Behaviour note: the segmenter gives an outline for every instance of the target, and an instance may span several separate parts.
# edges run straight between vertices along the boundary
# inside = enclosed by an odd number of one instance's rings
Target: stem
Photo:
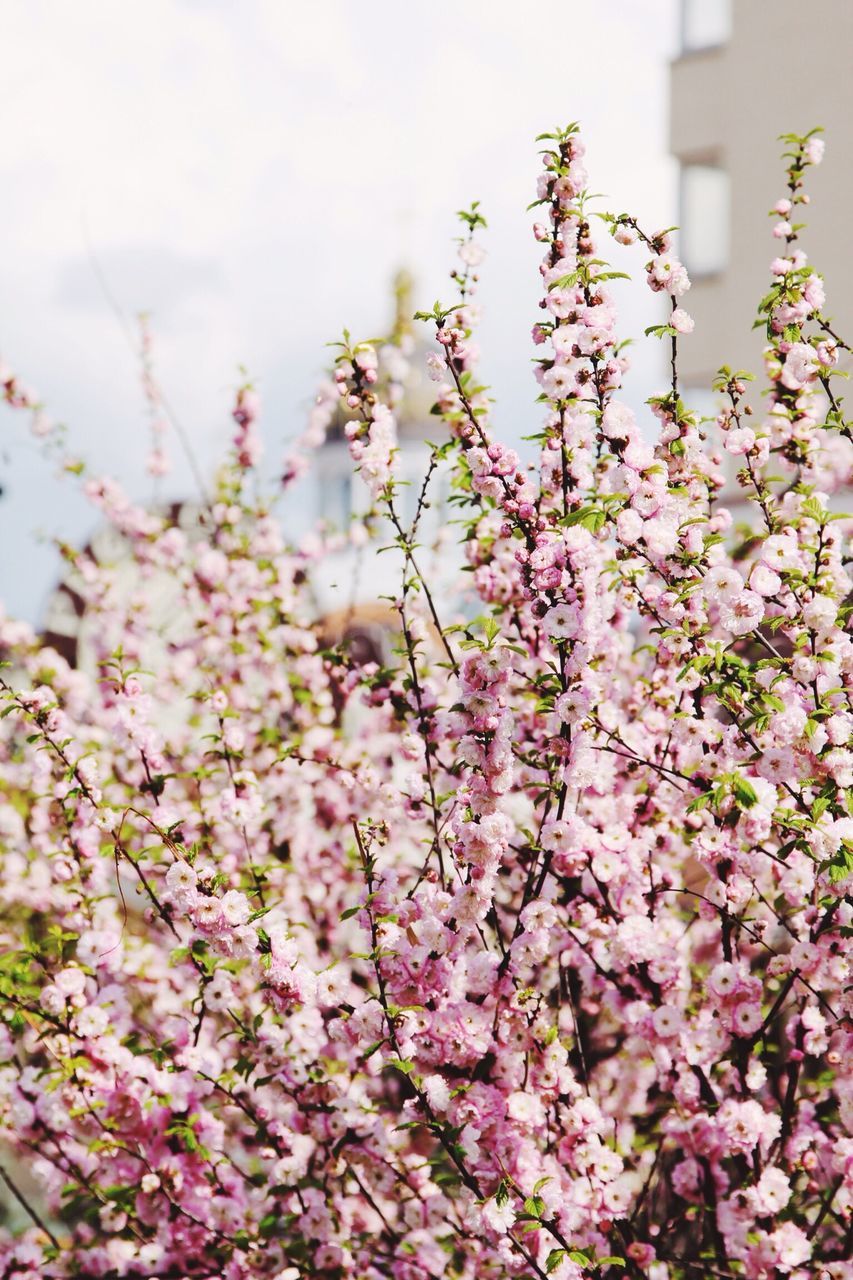
[[[49,1239],[57,1251],[61,1250],[59,1240],[47,1225],[36,1210],[13,1180],[5,1168],[0,1164],[0,1177],[16,1200],[26,1212],[34,1223]]]

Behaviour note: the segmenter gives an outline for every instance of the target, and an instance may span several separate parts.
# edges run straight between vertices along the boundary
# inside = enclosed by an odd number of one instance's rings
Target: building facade
[[[712,412],[710,386],[718,368],[724,364],[761,374],[762,331],[752,329],[757,305],[769,286],[769,263],[776,253],[768,211],[785,192],[779,135],[823,126],[827,148],[825,162],[806,176],[811,205],[803,211],[801,244],[811,264],[827,278],[827,310],[848,342],[853,328],[853,259],[849,247],[853,185],[853,0],[825,0],[816,8],[788,0],[681,0],[681,51],[671,65],[671,150],[679,164],[680,252],[693,282],[685,304],[697,323],[691,338],[680,344],[679,360],[686,397],[701,412]]]

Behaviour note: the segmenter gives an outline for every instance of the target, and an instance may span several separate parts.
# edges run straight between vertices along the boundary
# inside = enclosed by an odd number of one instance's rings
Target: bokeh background
[[[582,122],[593,189],[606,195],[601,207],[634,212],[652,229],[689,217],[698,319],[693,374],[697,398],[720,356],[737,363],[743,340],[725,329],[722,311],[742,277],[743,226],[759,246],[759,273],[774,251],[764,213],[778,193],[776,133],[823,122],[836,130],[821,198],[842,219],[850,168],[849,55],[853,4],[826,0],[818,27],[798,0],[612,0],[601,6],[570,0],[540,13],[507,0],[469,0],[453,5],[272,0],[146,0],[145,4],[110,0],[1,0],[3,73],[0,83],[0,355],[68,428],[72,447],[142,500],[193,497],[192,477],[175,441],[167,442],[175,469],[155,487],[144,469],[149,437],[136,345],[136,314],[150,312],[156,372],[204,470],[210,470],[229,437],[229,402],[244,366],[262,393],[267,464],[272,472],[302,424],[340,329],[368,337],[388,327],[393,272],[402,265],[414,274],[416,306],[449,297],[456,209],[478,198],[489,221],[481,286],[483,371],[498,400],[497,429],[513,443],[539,426],[528,335],[537,315],[539,250],[530,234],[538,132],[575,118]],[[85,541],[95,519],[70,482],[56,477],[22,418],[0,407],[0,595],[10,612],[37,622],[59,571],[52,538]],[[660,351],[653,342],[639,342],[625,394],[636,409],[661,385]],[[619,291],[623,336],[636,338],[658,318],[658,301],[638,282]],[[295,530],[315,517],[309,484],[296,491],[284,518]],[[843,259],[831,219],[820,233],[825,251]],[[796,103],[780,86],[796,78]],[[804,74],[782,69],[794,54]]]

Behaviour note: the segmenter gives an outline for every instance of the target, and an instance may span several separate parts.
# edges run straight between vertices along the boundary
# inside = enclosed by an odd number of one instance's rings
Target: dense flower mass
[[[773,212],[780,249],[762,305],[770,396],[750,398],[747,374],[721,370],[717,422],[700,421],[678,394],[678,343],[689,340],[688,277],[670,232],[647,232],[629,214],[602,217],[616,241],[645,253],[647,285],[670,303],[666,321],[650,331],[671,349],[672,382],[640,424],[621,392],[627,365],[609,285],[615,274],[597,254],[582,143],[574,126],[545,136],[535,236],[543,248],[541,315],[532,332],[543,419],[532,464],[494,436],[474,338],[483,218],[476,205],[464,214],[455,304],[426,314],[438,341],[427,361],[444,430],[410,525],[398,494],[395,412],[406,364],[396,345],[346,342],[281,483],[290,486],[339,410],[354,462],[402,558],[395,662],[358,664],[345,645],[329,646],[312,608],[309,580],[323,541],[290,548],[256,482],[259,399],[250,385],[236,393],[234,449],[191,521],[139,508],[72,458],[32,394],[3,366],[2,393],[57,450],[124,545],[126,562],[64,548],[85,615],[92,661],[76,670],[25,625],[0,617],[3,710],[0,722],[0,857],[4,882],[0,974],[0,1173],[22,1225],[0,1232],[2,1277],[324,1280],[501,1280],[505,1277],[794,1280],[849,1278],[853,1168],[849,953],[853,851],[849,519],[835,511],[853,452],[837,379],[846,346],[825,315],[824,285],[798,244],[804,173],[823,151],[818,137],[787,138],[788,189]],[[418,524],[438,465],[450,467],[469,574],[464,608],[438,597],[419,570]],[[145,388],[155,416],[161,404],[148,362]]]

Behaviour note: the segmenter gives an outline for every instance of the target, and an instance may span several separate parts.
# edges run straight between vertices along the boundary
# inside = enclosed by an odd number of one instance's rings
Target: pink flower
[[[424,1079],[422,1087],[432,1109],[439,1113],[445,1112],[450,1102],[450,1090],[442,1075],[432,1074]]]
[[[510,1229],[514,1223],[517,1215],[515,1207],[510,1199],[505,1200],[502,1204],[498,1204],[497,1199],[491,1198],[484,1203],[481,1210],[485,1224],[493,1231],[502,1234]]]
[[[654,1246],[649,1244],[634,1241],[628,1246],[626,1252],[629,1257],[639,1266],[645,1270],[653,1263],[657,1255]]]
[[[669,323],[680,334],[689,334],[693,332],[695,325],[695,321],[686,311],[677,306],[672,312],[670,316]]]
[[[690,289],[690,282],[687,272],[682,263],[672,253],[663,253],[652,259],[648,267],[647,279],[651,288],[656,291],[664,291],[675,297],[680,297]]]
[[[778,574],[764,564],[759,562],[753,568],[750,574],[749,581],[749,588],[766,597],[774,596],[781,589],[781,580]]]
[[[673,520],[663,516],[655,516],[645,522],[643,530],[643,535],[647,546],[652,553],[659,556],[671,555],[677,548],[679,541],[679,534],[677,526]]]
[[[785,1222],[774,1231],[766,1236],[750,1249],[750,1259],[753,1263],[770,1270],[774,1269],[785,1274],[809,1260],[812,1251],[810,1242],[804,1231],[792,1222]]]
[[[426,357],[426,362],[428,375],[431,380],[437,382],[441,381],[447,369],[447,363],[445,358],[439,354],[434,352],[429,352]]]
[[[826,300],[825,288],[823,282],[818,275],[811,274],[803,287],[803,295],[806,302],[811,309],[816,311],[822,309]]]
[[[765,1114],[761,1104],[754,1100],[740,1101],[730,1097],[723,1103],[718,1113],[719,1128],[731,1152],[748,1154],[760,1143],[765,1127]]]
[[[735,1034],[739,1036],[751,1036],[761,1027],[763,1019],[760,1005],[749,1001],[741,1001],[735,1005],[731,1013],[732,1027]]]
[[[756,592],[746,589],[734,597],[723,602],[720,609],[720,621],[722,626],[733,635],[744,635],[759,625],[764,617],[765,607],[763,599]]]
[[[835,623],[838,612],[838,607],[835,601],[824,595],[816,595],[803,606],[803,618],[807,626],[820,633],[827,631]]]
[[[784,298],[771,304],[767,341],[771,399],[759,418],[745,415],[746,381],[731,373],[718,420],[731,453],[748,451],[749,469],[726,467],[723,445],[675,402],[669,375],[639,427],[620,390],[627,367],[605,268],[583,202],[583,147],[573,126],[546,140],[540,180],[541,317],[533,333],[543,422],[528,457],[498,440],[479,369],[472,272],[453,272],[460,296],[434,331],[439,449],[424,449],[406,381],[414,341],[345,344],[284,473],[287,486],[320,449],[319,489],[348,488],[346,448],[369,487],[368,513],[340,535],[324,523],[293,545],[274,512],[280,487],[245,471],[257,455],[258,399],[248,386],[237,392],[234,438],[200,508],[138,508],[114,481],[82,479],[103,530],[85,547],[64,546],[69,588],[44,637],[0,611],[0,865],[6,969],[0,1025],[0,1118],[4,1141],[61,1245],[36,1223],[0,1230],[0,1272],[13,1278],[222,1274],[222,1280],[298,1280],[298,1275],[423,1277],[545,1274],[576,1280],[609,1252],[652,1280],[696,1266],[759,1280],[842,1272],[852,1151],[845,1014],[849,871],[853,646],[842,605],[853,587],[845,521],[828,518],[851,462],[848,440],[825,428],[819,377],[838,361],[838,345],[811,320],[824,292],[795,242],[773,268]],[[652,288],[673,295],[688,282],[667,234],[644,233]],[[2,365],[0,397],[10,410],[40,411],[32,393]],[[804,191],[797,139],[787,149],[798,214]],[[757,502],[722,505],[733,472]],[[62,629],[70,618],[80,645],[75,667]],[[150,409],[157,405],[143,341],[143,374]]]
[[[186,899],[195,892],[198,878],[193,868],[184,861],[177,860],[170,866],[166,876],[166,885],[169,893],[177,899]]]
[[[459,257],[465,265],[474,268],[481,264],[486,255],[486,250],[478,243],[474,241],[468,241],[461,246],[459,250]]]
[[[785,358],[781,380],[786,387],[793,390],[797,390],[815,379],[818,367],[818,358],[814,348],[808,344],[800,342],[792,344]]]
[[[819,165],[824,157],[825,149],[825,142],[822,138],[812,137],[806,143],[803,149],[803,156],[806,162],[813,165]]]
[[[683,1017],[679,1009],[670,1006],[664,1005],[655,1010],[653,1016],[653,1023],[657,1035],[664,1039],[676,1036],[680,1031],[683,1025]]]
[[[603,412],[601,420],[601,430],[608,439],[618,439],[627,440],[631,438],[636,431],[636,422],[632,410],[625,404],[615,401],[610,401]]]
[[[706,597],[717,602],[729,602],[741,594],[744,589],[744,582],[737,570],[727,565],[719,565],[707,571],[701,585],[701,590]]]
[[[722,997],[727,998],[735,994],[739,987],[741,979],[737,968],[732,962],[725,961],[716,965],[709,975],[708,982],[709,988],[716,994]]]
[[[616,523],[619,540],[628,545],[635,545],[642,535],[643,529],[643,520],[639,513],[631,508],[625,508],[618,514]]]
[[[732,455],[742,455],[750,452],[755,444],[755,433],[749,428],[735,428],[726,433],[724,444],[725,449]]]
[[[772,535],[765,539],[760,553],[762,561],[774,571],[791,569],[797,567],[799,555],[796,537],[790,531],[782,534]]]
[[[577,634],[579,620],[576,607],[568,604],[564,603],[553,606],[545,615],[542,621],[545,631],[552,639],[559,640],[570,638]]]
[[[755,1186],[749,1194],[757,1213],[763,1216],[774,1216],[787,1206],[792,1194],[790,1181],[783,1171],[777,1167],[770,1167],[764,1171]]]
[[[556,317],[560,319],[567,319],[576,305],[574,293],[565,289],[557,288],[549,291],[545,299],[548,310]]]
[[[575,376],[568,366],[557,364],[546,370],[543,376],[543,389],[549,398],[555,400],[562,400],[567,399],[574,395],[577,387]]]
[[[571,724],[576,722],[587,714],[591,701],[589,693],[584,689],[578,688],[569,690],[558,697],[555,703],[555,710],[562,722]]]

